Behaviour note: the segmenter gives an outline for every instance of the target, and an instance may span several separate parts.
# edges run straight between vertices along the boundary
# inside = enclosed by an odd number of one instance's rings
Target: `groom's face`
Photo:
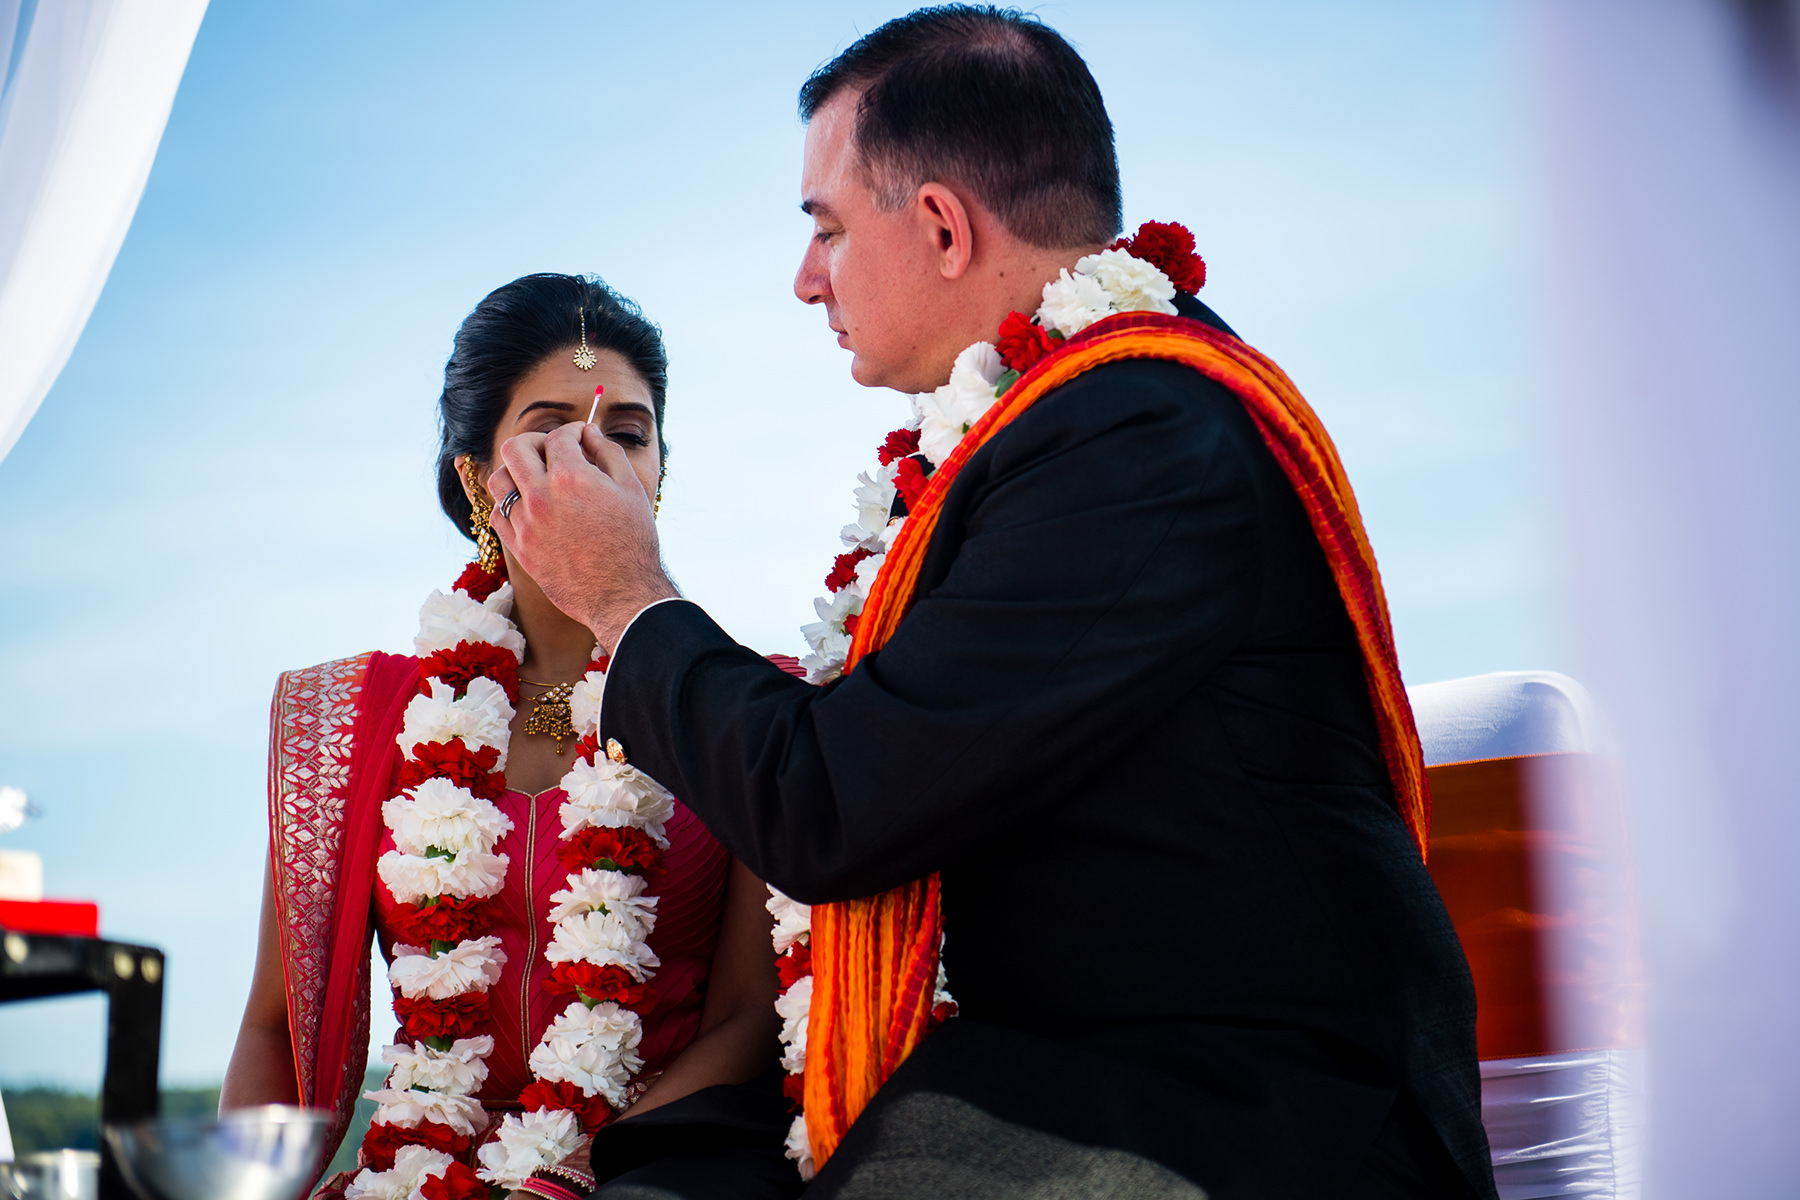
[[[944,382],[959,345],[943,348],[944,322],[935,318],[947,300],[931,230],[919,220],[914,204],[882,212],[853,141],[857,91],[838,94],[816,112],[807,129],[802,184],[802,209],[814,220],[814,233],[795,278],[795,292],[802,301],[823,306],[839,345],[853,352],[852,374],[858,383],[910,392],[928,391]]]

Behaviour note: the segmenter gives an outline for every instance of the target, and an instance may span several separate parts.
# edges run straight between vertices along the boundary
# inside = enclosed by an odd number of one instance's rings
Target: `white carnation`
[[[846,637],[843,648],[835,653],[814,652],[799,661],[799,669],[806,672],[806,682],[824,687],[844,673],[844,662],[850,661],[850,639]]]
[[[561,782],[568,796],[560,811],[565,838],[586,826],[613,828],[632,827],[644,830],[660,847],[668,847],[664,824],[674,815],[673,795],[648,775],[627,764],[617,764],[599,756],[593,764],[577,761]]]
[[[655,923],[657,896],[644,894],[648,883],[643,877],[613,870],[588,868],[568,877],[568,887],[552,894],[549,918],[554,925],[574,916],[603,909],[628,922],[635,922],[643,928],[639,938],[647,938]]]
[[[429,680],[429,691],[413,697],[405,710],[402,729],[396,739],[402,753],[410,755],[415,746],[429,742],[446,742],[453,737],[460,737],[471,750],[490,745],[500,751],[496,768],[504,771],[514,709],[502,686],[480,675],[471,681],[463,697],[457,698],[450,686],[435,678]]]
[[[772,886],[768,886],[770,897],[764,905],[775,921],[772,937],[774,949],[777,955],[783,954],[797,942],[804,944],[809,943],[810,923],[810,906],[794,900]]]
[[[397,946],[389,970],[390,983],[407,999],[442,999],[472,991],[486,991],[499,978],[506,959],[497,936],[462,941],[452,949],[432,957],[422,948],[404,945]]]
[[[1064,267],[1058,279],[1044,285],[1042,305],[1036,315],[1039,324],[1070,337],[1111,313],[1111,298],[1095,276],[1080,272],[1072,274]]]
[[[882,532],[880,540],[883,551],[891,548],[906,520],[906,517],[897,517],[890,520]]]
[[[809,1181],[815,1176],[816,1171],[804,1114],[795,1115],[786,1139],[785,1156],[797,1162],[798,1172],[803,1181]]]
[[[855,579],[845,590],[856,589],[857,594],[866,598],[870,593],[881,568],[885,561],[886,555],[884,551],[872,555],[858,563],[855,568]]]
[[[831,631],[843,631],[847,617],[861,613],[865,602],[865,595],[861,589],[848,586],[832,594],[814,598],[814,608],[822,623]]]
[[[652,922],[633,921],[611,913],[592,912],[555,923],[552,941],[545,949],[544,956],[550,963],[583,962],[599,966],[620,965],[640,982],[661,965],[659,957],[649,947],[643,936],[636,936],[640,930],[647,931]]]
[[[643,1032],[638,1014],[607,1000],[591,1008],[577,999],[554,1019],[528,1059],[531,1072],[540,1079],[573,1083],[587,1094],[600,1094],[615,1108],[623,1108],[629,1079],[643,1066],[637,1050]]]
[[[1122,250],[1110,249],[1081,258],[1076,265],[1076,272],[1093,276],[1102,286],[1110,298],[1113,310],[1117,312],[1150,311],[1172,315],[1178,312],[1172,302],[1176,289],[1165,273],[1153,265]]]
[[[411,799],[398,797],[385,801],[382,808],[384,822],[393,835],[397,847],[408,854],[423,855],[432,847],[455,852],[489,852],[498,839],[513,828],[513,822],[491,802],[444,778],[435,777],[424,781],[407,794]]]
[[[463,641],[488,643],[508,649],[522,662],[525,649],[523,636],[505,614],[510,611],[512,596],[510,585],[505,585],[484,603],[476,601],[458,590],[448,594],[434,590],[420,608],[420,630],[413,641],[420,658],[439,650],[451,649]]]
[[[584,736],[598,728],[606,681],[606,673],[599,671],[589,671],[575,685],[569,698],[571,721],[578,735]]]
[[[485,1059],[493,1050],[494,1038],[484,1035],[479,1037],[456,1039],[447,1051],[438,1051],[423,1043],[412,1046],[396,1044],[384,1047],[381,1060],[395,1067],[386,1084],[387,1089],[403,1092],[418,1088],[451,1095],[469,1095],[479,1088],[489,1074]]]
[[[509,618],[514,608],[515,591],[509,580],[504,582],[481,603],[487,610]]]
[[[791,1074],[803,1071],[806,1057],[808,1024],[814,977],[809,974],[796,981],[775,1002],[776,1013],[784,1020],[780,1036],[783,1047],[782,1066],[785,1071]]]
[[[431,1121],[448,1126],[465,1135],[473,1136],[485,1126],[486,1119],[485,1110],[479,1101],[470,1096],[429,1091],[403,1090],[390,1087],[364,1093],[364,1098],[375,1101],[378,1106],[375,1119],[383,1123],[408,1128],[416,1127],[421,1121]]]
[[[449,1154],[417,1145],[403,1145],[396,1151],[394,1165],[389,1171],[361,1170],[345,1189],[345,1200],[416,1200],[421,1194],[419,1189],[426,1178],[441,1175],[454,1160]]]
[[[392,849],[378,859],[378,875],[397,901],[418,904],[431,897],[448,895],[460,899],[493,896],[501,890],[509,860],[508,856],[472,851],[460,853],[451,858],[417,855]]]
[[[977,342],[961,352],[951,370],[948,382],[933,392],[913,396],[914,412],[919,421],[920,449],[934,465],[943,465],[968,430],[983,416],[996,400],[995,387],[1005,368],[996,348],[988,342]]]
[[[566,1109],[530,1110],[520,1114],[506,1114],[496,1138],[478,1150],[479,1167],[476,1173],[483,1180],[513,1189],[526,1181],[535,1170],[558,1163],[579,1147],[583,1139],[575,1114]]]
[[[878,467],[872,475],[867,472],[859,474],[854,499],[858,511],[857,521],[841,529],[840,536],[845,545],[852,547],[868,544],[877,539],[889,518],[897,491],[894,481],[898,470],[897,461]]]

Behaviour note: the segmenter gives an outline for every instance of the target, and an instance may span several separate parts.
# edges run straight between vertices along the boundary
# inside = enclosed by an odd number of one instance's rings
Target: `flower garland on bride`
[[[905,517],[891,517],[897,495],[910,509],[922,495],[931,476],[993,404],[1024,375],[1088,327],[1109,316],[1132,312],[1177,313],[1173,300],[1178,290],[1191,296],[1205,284],[1206,269],[1191,232],[1180,224],[1145,222],[1135,234],[1077,262],[1043,287],[1041,305],[1032,317],[1013,311],[1001,322],[996,343],[976,342],[957,356],[946,385],[912,397],[913,419],[887,436],[877,451],[878,467],[860,474],[854,496],[858,517],[839,534],[848,550],[838,555],[825,581],[828,593],[813,602],[819,620],[801,628],[812,652],[801,661],[810,682],[825,684],[841,676],[864,605]],[[773,935],[782,991],[775,1005],[781,1019],[785,1092],[797,1109],[801,1106],[811,996],[810,909],[772,888],[767,906],[775,921]],[[813,1176],[811,1145],[802,1110],[791,1126],[786,1149],[806,1180]],[[940,956],[932,1013],[934,1025],[955,1014]]]
[[[649,777],[598,752],[598,708],[607,660],[597,657],[570,696],[571,718],[580,737],[573,767],[563,778],[561,861],[569,871],[565,888],[551,895],[548,991],[575,997],[551,1023],[528,1058],[533,1080],[518,1097],[524,1112],[506,1115],[469,1167],[463,1157],[489,1132],[487,1113],[474,1095],[486,1079],[494,1038],[474,1032],[489,1016],[488,991],[507,962],[494,929],[493,899],[503,886],[509,859],[493,848],[514,825],[492,802],[501,797],[525,641],[510,617],[513,596],[503,562],[491,548],[466,568],[448,595],[435,590],[422,606],[417,646],[422,690],[408,705],[397,740],[404,759],[382,816],[396,846],[378,861],[378,876],[397,902],[391,918],[399,937],[389,974],[402,1027],[411,1043],[385,1047],[381,1058],[394,1068],[383,1088],[365,1094],[379,1105],[362,1149],[366,1167],[348,1185],[346,1200],[486,1200],[492,1184],[515,1189],[538,1170],[554,1166],[635,1099],[640,1089],[642,1016],[654,1001],[653,976],[660,963],[648,944],[658,904],[648,885],[662,873],[673,796]]]

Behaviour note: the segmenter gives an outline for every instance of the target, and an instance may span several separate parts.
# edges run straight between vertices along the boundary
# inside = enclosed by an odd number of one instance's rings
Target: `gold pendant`
[[[575,739],[576,732],[573,726],[570,699],[575,683],[571,682],[553,686],[534,698],[532,711],[523,727],[525,734],[540,734],[552,737],[556,742],[556,753],[560,756],[564,751],[563,741]]]

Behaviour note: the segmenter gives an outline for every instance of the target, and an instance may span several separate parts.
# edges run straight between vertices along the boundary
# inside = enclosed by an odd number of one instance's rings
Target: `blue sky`
[[[163,1073],[170,1082],[216,1081],[228,1056],[250,971],[264,841],[267,701],[278,671],[373,648],[406,649],[420,598],[452,579],[468,547],[436,511],[431,479],[435,398],[455,324],[486,291],[529,270],[598,271],[663,323],[672,355],[664,541],[677,580],[747,644],[792,653],[848,512],[851,481],[905,402],[854,386],[820,315],[793,300],[789,281],[810,226],[795,208],[801,137],[792,98],[807,71],[902,7],[865,4],[668,6],[313,2],[278,6],[213,0],[135,222],[79,347],[0,477],[0,781],[26,787],[44,814],[6,844],[43,852],[52,895],[99,899],[107,934],[163,945],[171,955]],[[1554,612],[1540,480],[1530,201],[1512,20],[1498,1],[1047,4],[1037,10],[1087,55],[1118,127],[1128,227],[1150,218],[1188,223],[1210,265],[1205,298],[1294,378],[1333,430],[1356,486],[1389,589],[1404,670],[1412,683],[1500,669],[1567,667]],[[0,1010],[0,1080],[97,1081],[101,1034],[96,1004],[61,1002]]]

